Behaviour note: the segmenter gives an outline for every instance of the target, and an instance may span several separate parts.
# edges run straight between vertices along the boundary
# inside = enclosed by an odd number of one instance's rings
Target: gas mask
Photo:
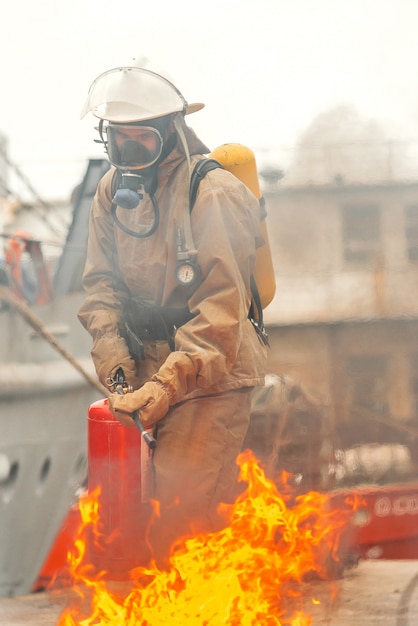
[[[152,182],[155,177],[155,168],[151,167],[156,164],[162,155],[164,143],[161,133],[157,128],[136,123],[118,124],[109,123],[105,127],[102,122],[99,127],[100,136],[104,144],[110,161],[117,169],[119,173],[119,181],[113,201],[120,207],[126,209],[133,209],[138,205],[143,196],[143,190],[151,195],[154,191]]]
[[[164,142],[163,135],[168,127],[169,118],[165,117],[147,123],[156,124],[154,126],[137,123],[106,123],[101,119],[98,129],[101,138],[100,142],[104,144],[109,161],[117,168],[116,187],[112,201],[111,213],[117,225],[127,234],[137,237],[147,237],[154,233],[159,223],[159,208],[154,194],[156,189],[158,164],[171,150],[175,141],[175,137]],[[116,213],[118,207],[129,210],[137,208],[145,193],[149,194],[154,208],[154,220],[152,225],[143,225],[138,232],[131,230],[119,219]]]
[[[156,163],[162,152],[163,146],[163,139],[158,129],[151,126],[146,126],[131,124],[109,124],[106,129],[107,139],[107,151],[110,162],[122,171],[138,171],[147,168]]]

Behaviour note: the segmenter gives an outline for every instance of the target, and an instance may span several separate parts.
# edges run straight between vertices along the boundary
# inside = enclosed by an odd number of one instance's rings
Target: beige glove
[[[108,400],[110,409],[117,420],[124,425],[129,426],[134,426],[134,422],[130,414],[138,410],[140,419],[144,427],[148,427],[164,417],[170,408],[169,396],[163,385],[153,381],[145,383],[140,389],[133,392],[122,395],[115,393],[110,396]]]
[[[96,368],[97,375],[104,386],[109,387],[108,382],[108,378],[113,378],[120,367],[123,371],[126,383],[134,389],[138,389],[140,385],[137,376],[137,367],[134,361],[130,355],[125,341],[119,336],[115,334],[113,335],[105,335],[94,344],[91,354]]]

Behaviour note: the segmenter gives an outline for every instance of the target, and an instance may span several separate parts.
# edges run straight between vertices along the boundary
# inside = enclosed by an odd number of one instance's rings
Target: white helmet
[[[141,58],[137,60],[135,58],[130,65],[118,67],[107,71],[98,76],[90,87],[87,98],[81,114],[82,119],[89,111],[102,120],[118,123],[138,122],[180,112],[187,114],[195,112],[203,108],[204,104],[200,103],[188,104],[183,96],[165,72],[153,67],[147,58]]]

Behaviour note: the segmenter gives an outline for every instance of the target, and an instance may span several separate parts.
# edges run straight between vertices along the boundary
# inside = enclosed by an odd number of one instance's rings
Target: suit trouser
[[[160,512],[151,523],[149,539],[153,554],[160,565],[166,564],[170,548],[177,538],[199,532],[210,532],[223,526],[223,521],[216,511],[219,502],[231,503],[239,490],[237,484],[238,468],[235,461],[240,451],[248,428],[251,408],[251,388],[248,387],[185,401],[172,407],[164,418],[155,425],[157,444],[153,457],[154,498],[160,503]],[[138,375],[142,385],[156,373],[171,351],[166,341],[144,342],[145,359],[140,361]]]
[[[251,400],[251,388],[246,388],[189,400],[172,407],[166,417],[159,421],[156,427],[157,446],[153,459],[155,499],[160,502],[160,515],[151,526],[150,541],[155,556],[160,565],[166,562],[170,547],[176,539],[181,536],[217,530],[225,524],[217,512],[217,505],[222,502],[232,503],[238,490],[236,458],[240,451],[249,424]]]

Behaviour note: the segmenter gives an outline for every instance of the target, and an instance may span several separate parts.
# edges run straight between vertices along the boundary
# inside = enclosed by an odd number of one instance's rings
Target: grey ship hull
[[[89,405],[101,397],[99,390],[95,388],[41,336],[32,329],[15,311],[7,310],[0,313],[0,597],[16,596],[29,592],[48,553],[55,537],[70,507],[86,480],[87,468],[87,414]],[[77,320],[76,313],[82,298],[81,294],[72,294],[35,310],[48,330],[70,351],[85,370],[94,375],[89,355],[90,339]]]
[[[29,309],[47,332],[43,333],[26,319],[5,297],[0,303],[0,597],[16,596],[30,592],[64,519],[87,480],[87,418],[89,405],[104,396],[93,382],[98,383],[90,356],[91,340],[77,319],[77,312],[83,299],[81,280],[85,259],[90,205],[99,181],[110,165],[106,159],[93,159],[89,162],[84,178],[79,186],[72,213],[72,220],[53,279],[53,300],[43,306],[33,306]],[[56,339],[56,345],[47,339],[48,335]],[[8,282],[6,272],[0,282]],[[57,345],[62,346],[63,352],[57,351]]]

